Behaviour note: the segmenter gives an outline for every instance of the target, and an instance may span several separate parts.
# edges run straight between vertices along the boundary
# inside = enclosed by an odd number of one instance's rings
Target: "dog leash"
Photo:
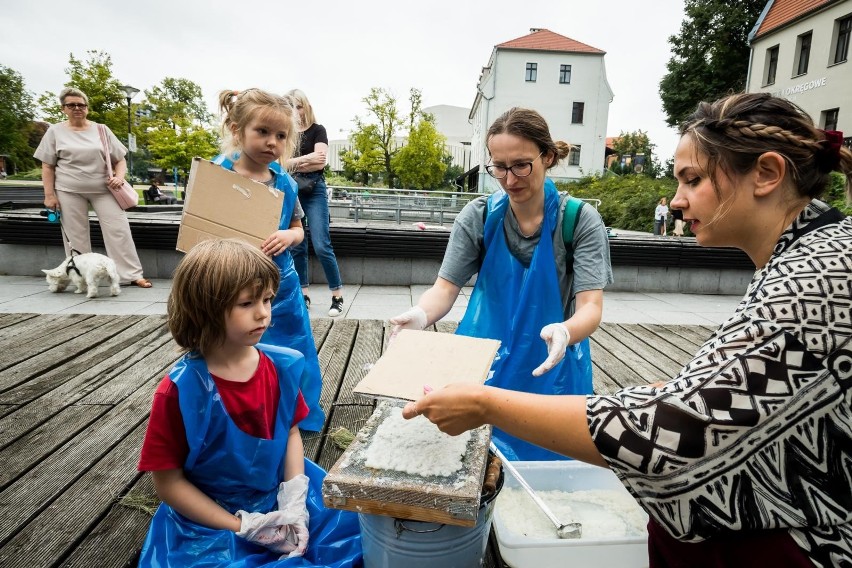
[[[59,219],[59,223],[61,232],[66,243],[68,244],[71,255],[68,263],[65,270],[66,274],[70,276],[72,270],[78,274],[82,279],[82,274],[76,265],[74,261],[74,256],[83,254],[76,250],[73,246],[64,229],[64,227],[60,215]]]

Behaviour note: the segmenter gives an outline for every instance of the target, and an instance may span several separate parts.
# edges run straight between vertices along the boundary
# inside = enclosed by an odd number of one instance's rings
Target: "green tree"
[[[447,153],[443,156],[442,161],[446,167],[441,186],[452,191],[460,191],[460,187],[456,185],[455,180],[461,176],[464,172],[464,170],[461,166],[453,164],[453,159],[451,154]]]
[[[350,135],[351,147],[341,152],[340,156],[343,163],[345,178],[353,180],[359,180],[365,185],[370,185],[370,176],[382,172],[384,167],[383,157],[379,145],[378,127],[368,123]]]
[[[210,159],[218,152],[218,140],[214,132],[200,125],[193,124],[187,119],[176,118],[176,122],[173,128],[165,127],[156,129],[148,133],[148,148],[154,162],[163,169],[168,171],[176,167],[184,175],[188,174],[193,157],[199,157]]]
[[[447,166],[444,161],[446,138],[438,132],[431,116],[422,116],[418,122],[410,129],[407,142],[393,158],[392,165],[403,187],[421,190],[437,188],[441,186]]]
[[[125,141],[127,140],[126,96],[120,88],[121,84],[113,75],[111,56],[105,52],[89,49],[86,60],[77,59],[72,52],[69,57],[69,67],[64,70],[70,79],[63,86],[81,89],[89,98],[89,108],[88,119],[108,126],[114,133]],[[55,123],[65,120],[56,93],[49,91],[39,96],[39,106],[44,117],[50,122]]]
[[[30,144],[31,135],[34,131],[34,106],[32,94],[26,90],[22,76],[13,69],[0,65],[0,98],[3,102],[0,106],[0,154],[9,155],[16,171],[24,171],[32,168],[35,164],[32,155],[34,148]]]
[[[406,186],[421,189],[440,187],[446,168],[444,161],[444,148],[445,138],[438,133],[434,123],[434,118],[422,111],[422,95],[420,90],[414,88],[410,89],[408,114],[405,118],[398,108],[396,99],[389,91],[374,87],[363,100],[369,113],[364,118],[356,116],[354,120],[356,127],[350,137],[352,148],[341,153],[345,175],[350,179],[362,178],[367,185],[371,177],[381,173],[388,187],[397,187],[399,182]],[[408,138],[406,144],[400,145],[398,140],[405,132],[406,125]]]
[[[685,17],[678,35],[669,37],[673,55],[667,65],[668,72],[660,82],[660,93],[669,126],[677,126],[694,110],[699,102],[715,100],[731,92],[743,91],[747,74],[749,55],[748,35],[766,4],[766,0],[743,0],[736,2],[721,0],[685,0]]]
[[[655,145],[651,143],[647,133],[641,130],[626,133],[622,131],[613,143],[613,149],[621,160],[614,163],[611,169],[617,173],[639,173],[652,177],[656,177],[659,169],[655,161],[654,152]],[[624,160],[627,156],[630,160]]]
[[[364,118],[357,116],[353,119],[356,127],[350,138],[355,146],[360,146],[357,156],[369,163],[362,163],[362,167],[355,167],[357,172],[371,171],[366,165],[373,167],[372,162],[376,149],[380,157],[387,187],[393,187],[396,176],[393,166],[393,159],[399,150],[396,138],[400,133],[403,126],[403,119],[397,107],[397,100],[390,92],[383,89],[374,87],[366,97],[362,100],[367,107],[368,115]],[[414,119],[410,118],[409,124],[413,124]],[[341,156],[345,163],[348,158]]]
[[[150,154],[150,159],[161,168],[169,170],[176,167],[182,172],[187,173],[193,157],[211,158],[217,151],[219,139],[212,125],[212,116],[207,109],[200,86],[190,80],[181,78],[166,78],[149,90],[145,90],[145,99],[138,105],[137,118],[140,144],[145,146]]]

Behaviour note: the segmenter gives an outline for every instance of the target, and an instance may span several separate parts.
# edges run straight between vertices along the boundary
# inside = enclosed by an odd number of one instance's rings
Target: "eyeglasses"
[[[63,106],[68,109],[85,109],[89,106],[85,103],[65,103]]]
[[[490,164],[485,166],[487,173],[496,179],[504,179],[510,170],[514,176],[520,178],[529,176],[532,173],[534,161],[541,157],[542,152],[531,161],[518,163],[508,167]]]

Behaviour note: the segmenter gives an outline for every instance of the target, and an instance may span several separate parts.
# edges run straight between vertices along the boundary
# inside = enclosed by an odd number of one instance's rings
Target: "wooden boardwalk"
[[[178,356],[162,316],[124,316],[0,314],[0,545],[0,567],[134,567],[151,516],[137,504],[155,499],[150,476],[135,471],[153,391]],[[386,323],[378,320],[317,319],[312,321],[324,382],[320,401],[329,418],[323,433],[305,435],[306,455],[328,470],[343,452],[324,433],[341,425],[355,433],[373,412],[373,404],[352,394],[352,389],[379,357],[386,342]],[[594,334],[592,347],[596,392],[611,393],[622,387],[671,378],[713,331],[707,327],[605,324]],[[438,323],[438,331],[452,332],[456,324]],[[490,549],[486,565],[499,565]]]

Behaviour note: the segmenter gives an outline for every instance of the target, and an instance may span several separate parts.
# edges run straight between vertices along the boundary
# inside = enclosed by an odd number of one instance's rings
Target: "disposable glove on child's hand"
[[[570,340],[570,334],[565,326],[561,323],[552,323],[543,327],[540,333],[540,337],[546,342],[548,355],[544,362],[532,372],[533,376],[538,377],[549,371],[563,359]]]
[[[280,554],[291,554],[299,549],[299,533],[293,520],[280,511],[272,511],[268,513],[247,512],[240,510],[235,515],[241,519],[241,529],[236,535]]]
[[[427,316],[424,310],[419,306],[415,306],[405,312],[390,319],[389,321],[393,326],[391,333],[390,340],[394,339],[402,329],[411,329],[419,331],[425,329],[427,322]]]
[[[280,484],[277,497],[278,507],[278,512],[285,514],[288,519],[292,519],[292,527],[297,537],[295,549],[289,552],[288,557],[302,556],[306,551],[309,539],[308,523],[309,519],[306,502],[309,479],[306,475],[300,474]]]

